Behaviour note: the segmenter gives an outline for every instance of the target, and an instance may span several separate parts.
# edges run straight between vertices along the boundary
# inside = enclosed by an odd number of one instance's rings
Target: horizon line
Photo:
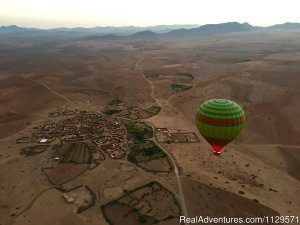
[[[13,26],[21,28],[32,29],[48,30],[55,29],[72,29],[81,28],[85,29],[102,28],[110,28],[108,27],[115,28],[129,27],[142,28],[152,27],[163,26],[193,26],[191,25],[202,27],[200,26],[211,25],[217,25],[222,24],[231,23],[248,24],[254,27],[260,27],[264,28],[273,26],[277,25],[293,23],[300,24],[300,22],[287,22],[279,23],[271,25],[265,26],[254,25],[247,22],[240,22],[234,21],[230,21],[228,22],[216,23],[198,24],[161,24],[144,26],[130,25],[115,26],[113,25],[103,25],[90,27],[80,26],[73,26],[75,27],[69,26],[71,27],[64,26],[58,27],[46,28],[30,27],[13,24],[7,25],[1,25],[0,28],[5,27],[11,27]]]

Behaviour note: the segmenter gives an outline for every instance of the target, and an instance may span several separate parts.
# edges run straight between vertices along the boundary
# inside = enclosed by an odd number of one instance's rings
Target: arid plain
[[[42,41],[38,39],[0,39],[0,225],[35,224],[117,224],[132,225],[157,223],[161,225],[179,224],[179,215],[200,216],[248,216],[285,215],[300,216],[300,88],[300,33],[296,31],[253,31],[245,33],[236,33],[187,39],[166,38],[130,40],[112,40],[64,39],[46,38]],[[55,155],[55,146],[66,146],[71,135],[58,133],[45,151],[27,156],[20,154],[27,147],[40,145],[40,140],[33,139],[33,133],[48,124],[71,126],[64,121],[75,117],[84,121],[102,120],[118,132],[125,132],[120,145],[126,154],[117,159],[107,150],[99,148],[94,138],[102,139],[102,134],[87,138],[80,136],[80,140],[93,146],[93,154],[99,152],[104,155],[105,160],[90,155],[89,163],[76,163],[68,160],[54,168],[62,176],[70,176],[71,180],[61,176],[62,181],[55,183],[45,172],[47,161],[53,156],[64,159],[66,153]],[[239,137],[225,148],[220,157],[214,156],[210,147],[198,133],[194,124],[194,114],[198,105],[209,98],[226,98],[237,102],[244,108],[247,119],[246,128]],[[197,134],[196,141],[158,141],[157,130],[166,128],[171,138],[187,132]],[[157,158],[149,160],[136,156],[135,142],[144,148],[161,149],[156,154]],[[131,126],[143,126],[142,137],[131,137]],[[91,200],[93,206],[79,213],[80,206],[89,205]],[[73,125],[79,130],[90,122]],[[17,142],[25,137],[32,137],[28,142]],[[49,116],[56,111],[60,116]],[[73,202],[67,202],[72,196]],[[128,124],[138,122],[142,124]]]

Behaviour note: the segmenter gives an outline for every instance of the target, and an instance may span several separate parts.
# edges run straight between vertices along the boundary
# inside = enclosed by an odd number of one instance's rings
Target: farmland
[[[125,124],[125,128],[127,129],[128,135],[131,138],[138,140],[146,139],[154,137],[153,136],[153,131],[151,127],[146,124],[142,122],[129,122]]]
[[[172,84],[170,85],[172,89],[172,90],[177,91],[175,92],[187,90],[193,88],[190,86],[179,84]]]
[[[130,106],[125,102],[121,100],[116,98],[116,99],[111,100],[108,104],[102,111],[104,114],[127,118],[135,120],[140,119],[144,119],[149,118],[159,113],[161,109],[159,105],[155,104],[152,105],[148,107],[143,108],[136,106]]]
[[[16,34],[16,39],[5,40],[1,34],[0,58],[0,87],[1,91],[0,134],[1,141],[0,164],[0,224],[22,225],[37,224],[72,224],[109,225],[108,217],[114,225],[137,225],[141,224],[178,225],[178,214],[191,216],[202,214],[211,216],[266,215],[296,215],[299,211],[299,135],[299,96],[300,47],[299,31],[270,32],[266,30],[248,33],[230,34],[211,37],[198,37],[193,40],[127,40],[74,39],[56,39],[58,33],[44,37]],[[214,156],[210,146],[197,130],[195,123],[195,111],[201,103],[212,98],[224,98],[233,100],[243,107],[247,116],[247,126],[238,138],[226,147],[219,158]],[[90,187],[96,194],[95,206],[77,216],[78,205],[86,206],[90,196],[85,190],[68,191],[68,196],[74,198],[74,203],[69,204],[62,199],[62,192],[54,188],[70,190],[79,185]],[[178,207],[173,204],[174,198],[165,189],[173,193],[182,210],[178,213]],[[164,187],[159,190],[159,185],[143,186],[153,181]],[[98,209],[105,205],[104,214]],[[47,144],[48,148],[41,147]]]
[[[21,153],[20,154],[22,155],[29,156],[33,155],[38,154],[45,151],[49,148],[49,145],[36,145],[38,146],[33,146],[25,147],[21,149]]]
[[[81,142],[76,142],[74,143],[62,145],[60,149],[58,151],[59,155],[60,153],[62,158],[61,157],[60,163],[66,163],[85,164],[90,163],[92,156],[92,151],[90,147],[88,144]]]
[[[102,206],[102,210],[107,221],[110,225],[124,225],[153,224],[163,221],[169,220],[180,216],[181,210],[178,202],[173,193],[166,189],[160,183],[153,181],[155,182],[151,182],[132,190],[124,189],[124,195],[118,199],[109,203],[106,205]]]
[[[138,163],[150,161],[156,159],[162,158],[166,156],[160,148],[151,141],[147,140],[145,141],[137,142],[130,145],[130,152],[128,156],[129,161],[137,162]]]
[[[172,167],[167,156],[166,155],[155,143],[149,140],[143,140],[145,141],[140,141],[129,144],[130,152],[127,157],[128,161],[140,167],[149,172],[153,172],[155,173],[159,172],[164,173],[169,173],[172,171]]]

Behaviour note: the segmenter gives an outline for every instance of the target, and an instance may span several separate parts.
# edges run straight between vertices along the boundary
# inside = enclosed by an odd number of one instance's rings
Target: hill
[[[272,25],[274,26],[267,27],[270,29],[300,29],[300,23],[294,23],[288,22],[287,23]]]
[[[134,34],[129,36],[129,38],[138,39],[151,39],[159,37],[160,35],[154,32],[147,30],[145,31],[143,31],[135,33]]]
[[[187,29],[180,29],[168,32],[166,35],[170,37],[170,36],[185,37],[203,35],[210,35],[226,33],[237,32],[246,32],[255,29],[253,26],[247,23],[243,23],[243,24],[236,22],[227,22],[229,23],[213,24],[209,24],[201,26],[197,28]]]

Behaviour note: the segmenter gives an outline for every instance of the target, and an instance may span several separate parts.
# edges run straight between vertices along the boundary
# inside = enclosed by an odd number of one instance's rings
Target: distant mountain
[[[152,39],[157,38],[161,35],[154,32],[147,30],[145,31],[143,31],[137,32],[133,34],[125,36],[120,36],[111,34],[105,35],[95,35],[82,38],[80,39],[89,40],[93,40],[97,41],[106,40],[113,40],[111,41],[118,40],[137,40]]]
[[[124,37],[112,34],[109,34],[105,35],[101,35],[103,36],[98,35],[88,36],[81,39],[88,40],[96,40],[94,41],[101,40],[118,40],[123,38]]]
[[[271,29],[300,29],[300,23],[294,23],[289,22],[282,24],[277,24],[266,28]]]
[[[151,26],[145,27],[147,31],[148,30],[156,33],[165,33],[173,30],[180,29],[184,29],[182,28],[188,29],[195,28],[201,26],[198,24],[188,24],[184,25],[163,25]]]
[[[102,35],[106,35],[110,34],[117,35],[128,35],[132,34],[141,30],[140,28],[132,26],[116,27],[106,26],[108,27],[101,27],[85,28],[81,27],[71,28],[59,28],[49,29],[52,30],[68,32],[71,31],[81,33],[86,33]]]
[[[187,36],[208,35],[237,32],[246,32],[254,29],[256,28],[247,23],[243,23],[243,24],[236,22],[227,22],[229,23],[213,24],[209,24],[201,26],[197,28],[187,29],[180,29],[168,32],[166,35],[169,36],[188,37]]]
[[[48,29],[29,28],[25,28],[14,25],[6,26],[0,26],[0,31],[12,32],[27,31],[46,31],[67,32],[88,33],[99,34],[104,35],[108,34],[121,35],[130,35],[139,32],[147,30],[158,33],[164,33],[168,32],[172,30],[183,28],[192,28],[200,26],[198,25],[188,24],[186,25],[159,25],[155,26],[139,27],[134,26],[112,27],[114,26],[98,27],[86,28],[80,27],[70,28],[64,27]]]
[[[151,39],[159,37],[160,35],[154,32],[147,30],[139,32],[133,34],[129,36],[129,38],[134,39]]]
[[[8,26],[1,26],[0,31],[1,37],[10,38],[10,37],[25,38],[42,38],[49,39],[53,38],[68,39],[101,40],[144,39],[166,38],[173,37],[184,37],[184,38],[201,36],[206,35],[213,35],[237,32],[247,32],[260,29],[261,30],[276,29],[280,30],[293,29],[300,29],[300,23],[289,23],[279,24],[268,27],[261,27],[253,26],[247,23],[229,22],[228,23],[214,24],[209,24],[201,26],[197,25],[162,25],[143,27],[128,26],[120,27],[114,27],[110,26],[104,27],[84,28],[80,27],[74,28],[59,28],[47,29],[25,28],[14,25]]]
[[[39,29],[33,28],[25,28],[14,25],[9,25],[11,26],[1,26],[0,29],[1,32],[18,32],[31,31],[35,31]]]
[[[74,28],[54,28],[54,30],[61,31],[70,31],[85,32],[101,34],[105,35],[105,34],[126,35],[134,34],[134,33],[147,30],[157,33],[164,33],[168,32],[172,30],[183,28],[194,28],[200,26],[198,25],[192,24],[189,24],[185,25],[162,25],[152,26],[140,27],[132,26],[114,27],[110,26],[104,27],[84,28],[80,27]]]

